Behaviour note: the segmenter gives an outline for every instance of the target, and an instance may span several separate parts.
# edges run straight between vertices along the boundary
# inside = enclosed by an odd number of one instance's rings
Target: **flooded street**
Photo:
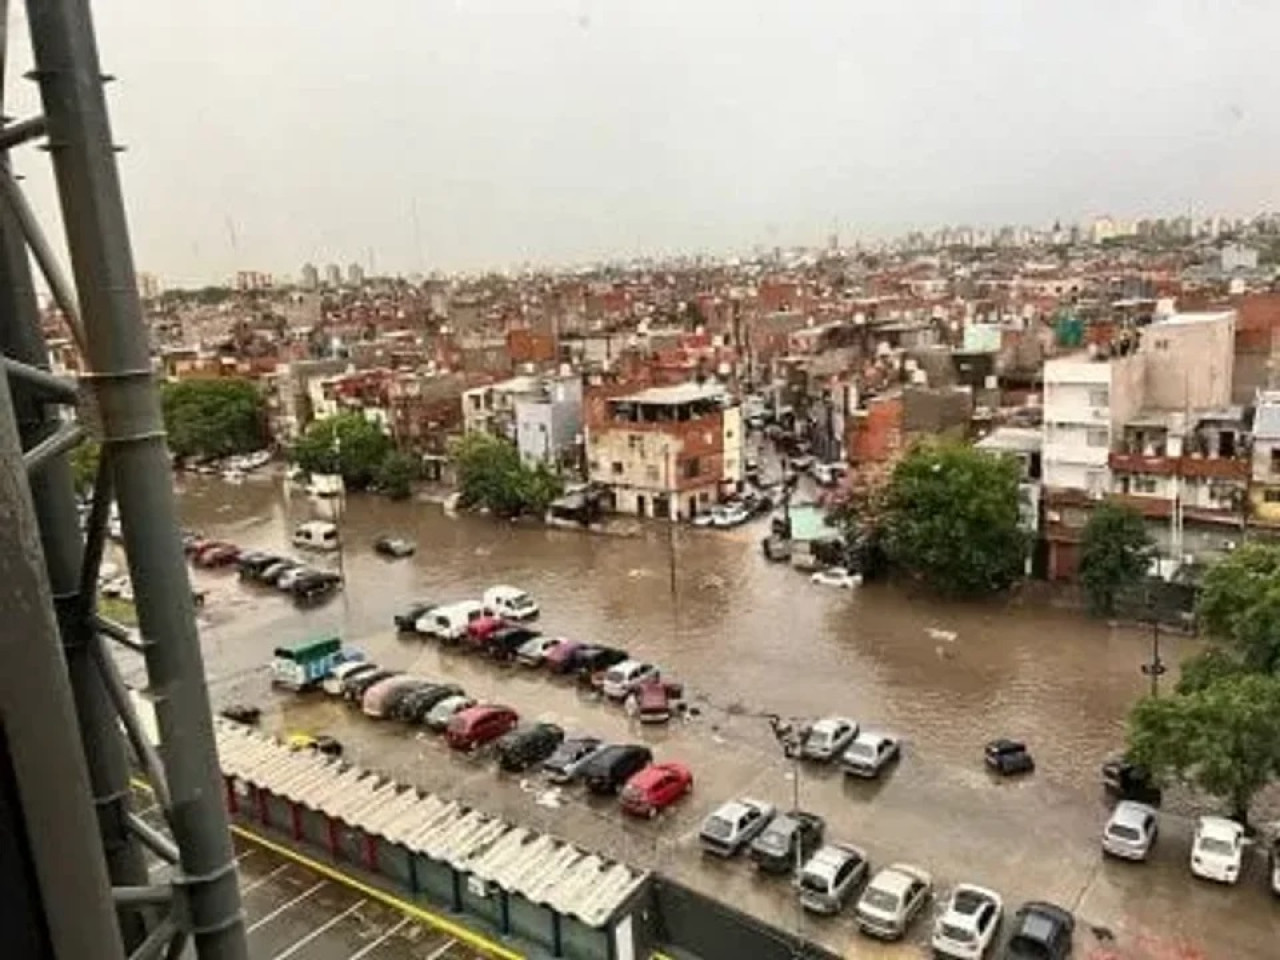
[[[764,561],[758,545],[766,520],[729,532],[680,528],[674,537],[675,603],[672,596],[672,546],[665,526],[646,528],[636,537],[602,536],[447,515],[439,505],[355,497],[341,517],[345,554],[316,562],[344,569],[348,588],[320,607],[302,612],[275,590],[242,584],[233,573],[198,571],[194,578],[210,592],[201,631],[214,704],[246,699],[266,708],[265,729],[327,731],[342,738],[353,761],[668,874],[788,929],[803,922],[806,934],[848,957],[919,956],[932,921],[918,922],[904,946],[880,947],[854,933],[850,911],[828,922],[798,917],[786,883],[762,880],[744,862],[709,862],[697,850],[698,823],[720,802],[745,794],[790,807],[795,783],[764,718],[845,713],[870,728],[894,731],[904,739],[904,760],[881,781],[849,782],[837,769],[805,767],[799,785],[800,805],[826,817],[829,837],[864,845],[876,867],[899,859],[931,869],[941,898],[955,881],[980,882],[1003,892],[1010,907],[1030,898],[1053,899],[1078,913],[1078,956],[1132,960],[1269,957],[1280,940],[1280,918],[1263,885],[1261,860],[1251,865],[1236,889],[1194,883],[1186,868],[1190,821],[1168,814],[1153,862],[1142,867],[1103,861],[1096,845],[1105,817],[1097,766],[1122,743],[1125,713],[1148,684],[1139,667],[1151,654],[1148,636],[1092,623],[1073,613],[1026,606],[944,604],[880,584],[849,592],[810,584],[802,573]],[[550,805],[535,802],[535,789],[396,724],[378,724],[320,696],[296,697],[270,692],[265,670],[272,646],[333,630],[383,664],[461,683],[473,695],[505,701],[527,716],[615,740],[642,739],[663,759],[685,760],[693,769],[698,791],[653,823],[624,823],[612,805],[567,794]],[[523,587],[541,603],[543,632],[625,647],[684,683],[701,715],[668,728],[640,728],[618,710],[536,671],[497,666],[421,640],[395,637],[391,616],[416,598],[442,602],[472,598],[498,582]],[[184,525],[247,547],[286,552],[292,526],[330,510],[267,476],[236,485],[199,477],[179,481]],[[982,745],[997,735],[1027,740],[1037,760],[1037,773],[1019,782],[996,782],[982,768]],[[372,540],[382,533],[415,539],[417,556],[390,562],[373,553]],[[1162,655],[1172,663],[1194,649],[1193,641],[1166,637]]]

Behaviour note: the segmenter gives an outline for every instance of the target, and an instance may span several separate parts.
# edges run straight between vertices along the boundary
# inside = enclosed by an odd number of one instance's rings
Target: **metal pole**
[[[0,582],[4,588],[5,627],[0,630],[0,653],[6,668],[0,671],[0,711],[11,756],[50,938],[57,958],[123,958],[124,950],[108,891],[110,883],[90,799],[90,784],[65,667],[57,648],[57,628],[25,469],[6,376],[0,371]]]
[[[159,403],[142,316],[91,14],[87,0],[44,0],[27,6],[35,69],[47,122],[54,170],[83,321],[90,378],[96,392],[117,495],[141,631],[148,640],[145,657],[173,805],[172,820],[197,955],[204,960],[247,960],[248,952],[215,747],[210,705],[195,623],[192,593],[178,534],[176,507]]]
[[[51,589],[80,733],[80,751],[87,765],[100,838],[111,883],[136,884],[147,882],[146,863],[140,845],[126,833],[124,818],[128,811],[128,761],[112,709],[89,653],[99,641],[80,603],[81,540],[71,468],[66,456],[56,456],[28,480],[42,540],[45,569]],[[0,338],[0,349],[7,355],[6,370],[16,362],[32,370],[48,370],[48,349],[40,329],[38,308],[26,246],[9,210],[0,209]],[[71,387],[67,382],[35,373],[10,382],[21,442],[32,448],[59,428],[57,413],[42,401],[41,390]],[[135,911],[120,910],[117,914],[125,947],[135,947],[147,933],[141,916]],[[0,16],[7,27],[7,2],[0,0]],[[0,173],[8,175],[8,156],[0,158]]]

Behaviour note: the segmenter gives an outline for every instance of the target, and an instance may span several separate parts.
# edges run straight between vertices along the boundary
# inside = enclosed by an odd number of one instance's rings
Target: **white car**
[[[981,960],[989,950],[999,928],[1003,911],[1002,898],[994,892],[978,886],[961,883],[956,886],[934,928],[931,945],[935,955],[962,960]]]
[[[602,685],[602,692],[611,699],[623,700],[642,683],[661,678],[657,666],[635,660],[628,659],[608,669],[605,674]]]
[[[700,842],[704,850],[726,857],[733,856],[763,830],[773,818],[776,811],[774,806],[765,802],[747,798],[742,798],[722,805],[704,820],[699,835]]]
[[[927,903],[932,893],[932,878],[927,872],[917,867],[905,864],[894,864],[878,871],[860,896],[855,910],[858,927],[863,932],[882,939],[898,939],[904,936],[911,922]]]
[[[1146,859],[1156,839],[1158,828],[1155,810],[1150,806],[1132,801],[1122,801],[1116,805],[1103,831],[1101,844],[1104,852],[1120,858],[1140,861]]]
[[[520,646],[515,653],[517,662],[529,666],[538,666],[542,664],[548,652],[560,643],[564,642],[564,638],[544,635],[538,635]]]
[[[822,761],[828,761],[841,753],[859,733],[859,726],[857,722],[847,717],[837,716],[827,716],[816,721],[809,727],[800,746],[800,752],[802,757]]]
[[[487,612],[500,617],[516,620],[527,620],[536,618],[540,612],[537,604],[528,593],[508,585],[497,585],[484,592],[482,600]]]
[[[750,520],[751,514],[744,504],[734,503],[721,508],[719,513],[715,515],[712,522],[714,526],[721,528],[729,528],[739,526]]]
[[[101,593],[104,597],[118,599],[130,602],[134,601],[134,593],[130,577],[126,575],[114,577],[101,585]]]
[[[840,759],[840,767],[846,773],[870,779],[880,776],[880,771],[902,755],[902,741],[890,733],[882,733],[872,730],[861,730],[845,750]]]
[[[457,641],[466,635],[469,624],[483,616],[485,611],[484,605],[476,601],[462,601],[455,603],[434,607],[419,618],[414,625],[415,632],[449,642]]]
[[[1230,819],[1214,816],[1203,816],[1198,819],[1192,845],[1190,864],[1192,873],[1197,876],[1219,882],[1233,884],[1238,880],[1242,865],[1245,840],[1244,826]]]
[[[818,585],[849,589],[862,585],[862,575],[858,573],[853,573],[842,567],[831,567],[812,574],[810,578],[811,582]]]
[[[717,521],[724,509],[717,505],[704,512],[698,514],[693,518],[692,523],[695,527],[708,527],[721,525]]]

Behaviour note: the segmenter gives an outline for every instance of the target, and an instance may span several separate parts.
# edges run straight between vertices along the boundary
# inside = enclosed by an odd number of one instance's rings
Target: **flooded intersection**
[[[904,737],[905,759],[880,782],[851,783],[834,768],[801,768],[800,805],[827,818],[828,836],[865,846],[875,867],[898,860],[931,870],[941,898],[955,881],[980,882],[1001,892],[1011,907],[1030,897],[1056,900],[1081,918],[1079,956],[1134,958],[1268,956],[1280,938],[1280,924],[1256,863],[1235,889],[1194,883],[1186,868],[1190,821],[1166,815],[1154,862],[1138,867],[1102,861],[1096,840],[1106,814],[1097,782],[1098,765],[1122,742],[1124,714],[1145,687],[1139,666],[1150,654],[1144,637],[1090,623],[1071,613],[1004,605],[974,607],[937,604],[881,585],[849,592],[812,585],[798,572],[764,562],[759,549],[760,525],[722,532],[654,527],[633,538],[604,537],[446,515],[437,505],[352,498],[342,518],[346,591],[319,608],[301,612],[277,592],[240,583],[231,573],[197,573],[210,595],[202,634],[214,703],[250,700],[266,708],[267,730],[328,732],[344,740],[355,762],[675,877],[850,956],[917,955],[931,923],[918,922],[906,947],[879,948],[854,933],[849,910],[830,923],[799,915],[785,882],[758,878],[744,861],[709,862],[699,855],[695,833],[703,816],[722,801],[746,794],[789,807],[796,784],[764,717],[840,713]],[[273,646],[336,629],[382,664],[459,682],[474,695],[508,702],[525,717],[554,720],[570,731],[649,742],[659,759],[683,760],[694,770],[696,792],[653,824],[624,822],[613,808],[568,791],[550,795],[539,783],[496,775],[490,763],[452,755],[433,739],[395,724],[377,724],[322,697],[293,698],[270,692],[264,667]],[[497,667],[419,640],[399,640],[389,629],[391,615],[415,598],[443,602],[471,597],[497,582],[531,590],[543,608],[543,631],[629,648],[684,682],[701,715],[665,729],[638,728],[620,711],[535,672]],[[186,525],[239,544],[284,552],[294,522],[317,515],[318,506],[265,477],[234,486],[203,478],[184,481],[180,501]],[[997,735],[1024,739],[1035,753],[1038,772],[1022,782],[993,782],[982,769],[981,745]],[[372,539],[385,532],[414,538],[419,552],[409,560],[387,561],[372,553]],[[1185,655],[1188,641],[1166,643],[1165,657]]]

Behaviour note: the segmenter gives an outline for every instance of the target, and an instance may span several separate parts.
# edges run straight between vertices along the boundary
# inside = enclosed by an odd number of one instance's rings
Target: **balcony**
[[[1183,456],[1181,460],[1181,469],[1183,476],[1190,477],[1246,481],[1250,475],[1250,464],[1247,459],[1222,457],[1191,457]]]
[[[1172,516],[1173,504],[1172,500],[1160,497],[1117,493],[1109,496],[1109,501],[1116,504],[1132,508],[1146,518],[1166,519]]]
[[[1171,476],[1178,472],[1179,458],[1163,456],[1151,456],[1140,454],[1114,452],[1109,455],[1109,464],[1112,470],[1138,474],[1150,474],[1162,476]]]

